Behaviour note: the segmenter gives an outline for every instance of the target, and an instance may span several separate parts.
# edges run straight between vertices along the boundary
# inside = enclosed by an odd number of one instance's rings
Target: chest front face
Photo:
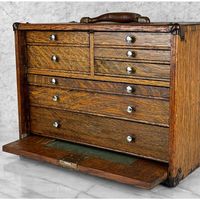
[[[19,30],[15,32],[16,38],[18,85],[20,130],[21,142],[26,147],[31,141],[35,141],[36,146],[44,153],[48,161],[54,154],[59,155],[53,158],[62,166],[75,168],[83,172],[87,168],[93,168],[93,174],[99,174],[95,170],[101,170],[101,176],[142,187],[150,188],[167,179],[168,169],[172,161],[171,155],[172,119],[172,111],[174,80],[173,72],[176,58],[175,53],[175,42],[178,36],[174,36],[168,31],[158,27],[145,27],[133,28],[127,25],[125,29],[111,28],[107,25],[87,30],[77,24],[75,29],[72,25],[61,25],[59,29],[49,25],[48,28],[36,28]],[[89,153],[84,157],[78,147],[65,151],[58,145],[65,141],[80,145],[87,145],[91,148],[97,147],[100,152],[110,150],[121,153],[137,160],[133,162],[124,164],[123,162],[117,164],[111,159],[103,159],[104,153],[97,153],[100,157],[93,153]],[[102,167],[104,165],[114,166],[114,172],[110,169]],[[49,148],[53,155],[46,154],[45,148]],[[25,151],[37,154],[37,149]],[[62,141],[53,149],[56,140]],[[69,156],[69,150],[73,154],[73,156]],[[53,145],[49,144],[53,141]],[[31,153],[30,157],[34,157]]]
[[[152,158],[168,162],[169,107],[170,55],[170,33],[135,32],[95,31],[91,33],[87,31],[26,31],[26,46],[28,79],[30,114],[30,131],[33,132],[66,139],[71,141],[90,144],[101,147]],[[53,121],[59,121],[61,127],[56,129],[52,125]],[[135,142],[128,142],[126,137],[133,137]],[[79,132],[79,129],[81,134],[77,136],[74,132]],[[43,112],[43,120],[39,117]],[[67,111],[63,116],[63,110]]]

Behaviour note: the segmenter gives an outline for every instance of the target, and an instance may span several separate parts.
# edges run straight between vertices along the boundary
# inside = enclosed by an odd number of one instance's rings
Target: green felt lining
[[[137,160],[137,157],[120,153],[115,152],[97,148],[93,147],[85,146],[86,145],[77,144],[69,142],[57,140],[48,143],[47,146],[50,147],[62,150],[70,151],[76,153],[88,156],[92,156],[106,160],[108,160],[116,163],[125,164],[131,164]]]

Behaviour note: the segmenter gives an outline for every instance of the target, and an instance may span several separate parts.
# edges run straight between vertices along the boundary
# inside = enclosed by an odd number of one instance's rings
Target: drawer
[[[94,35],[94,39],[95,45],[107,45],[112,46],[110,45],[116,46],[114,45],[129,46],[137,46],[164,47],[170,47],[170,34],[160,33],[153,33],[135,32],[95,32]]]
[[[132,84],[111,82],[97,81],[78,79],[67,78],[48,76],[42,76],[38,75],[28,74],[28,81],[30,85],[47,86],[56,88],[57,87],[72,90],[80,90],[97,92],[102,93],[117,94],[121,95],[136,96],[145,96],[151,98],[160,98],[169,99],[169,88],[165,87],[149,86]]]
[[[90,92],[74,90],[68,90],[53,88],[40,87],[34,86],[29,86],[30,98],[30,103],[36,105],[45,106],[63,109],[70,110],[76,112],[82,112],[89,113],[97,115],[103,115],[118,118],[130,120],[136,120],[149,123],[153,123],[161,125],[168,125],[169,111],[169,102],[167,101],[154,99],[142,98],[126,96],[105,94]]]
[[[68,71],[72,71],[75,73],[83,72],[88,73],[90,72],[89,61],[89,48],[85,47],[63,47],[43,46],[33,46],[31,45],[27,47],[28,55],[28,66],[32,68],[44,69],[59,70]]]
[[[168,139],[169,129],[167,128],[132,122],[89,115],[85,114],[62,111],[51,109],[41,108],[35,107],[31,107],[30,111],[31,123],[31,131],[41,135],[75,142],[82,143],[105,148],[128,153],[156,159],[166,161],[168,160]]]
[[[170,60],[170,51],[166,50],[152,50],[140,49],[122,48],[95,48],[95,58],[109,58],[127,60],[144,60],[165,62],[169,62]]]
[[[97,176],[127,184],[147,189],[151,189],[160,183],[167,179],[168,171],[168,163],[160,162],[144,158],[140,158],[137,156],[129,155],[103,149],[65,141],[62,139],[56,139],[34,134],[28,136],[14,142],[12,142],[3,146],[3,151],[30,158],[56,165],[62,167],[66,169],[67,168]]]
[[[129,62],[113,61],[106,60],[102,59],[95,59],[95,74],[98,75],[102,75],[117,76],[122,77],[137,78],[135,77],[142,78],[162,79],[166,79],[169,80],[170,78],[170,65],[165,64],[157,64]]]
[[[61,31],[27,31],[26,34],[26,39],[28,43],[43,43],[56,44],[60,44],[64,43],[69,44],[80,44],[89,45],[89,35],[87,32],[83,32]]]

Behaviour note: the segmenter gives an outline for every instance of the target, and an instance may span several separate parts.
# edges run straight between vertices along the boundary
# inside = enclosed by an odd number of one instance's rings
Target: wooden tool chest
[[[16,23],[13,25],[15,34],[18,96],[20,139],[3,147],[4,151],[44,161],[64,167],[82,171],[91,174],[144,188],[151,188],[162,182],[168,186],[175,186],[200,164],[200,113],[200,56],[199,52],[200,42],[200,25],[196,24],[152,23],[103,23],[33,24]]]

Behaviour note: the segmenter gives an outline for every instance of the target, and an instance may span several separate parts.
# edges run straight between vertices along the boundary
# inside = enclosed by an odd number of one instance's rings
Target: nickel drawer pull
[[[59,96],[58,95],[54,95],[52,98],[53,101],[56,102],[59,100]]]
[[[55,85],[57,84],[57,79],[53,78],[52,77],[51,82],[54,86]]]
[[[137,110],[133,107],[132,106],[128,106],[127,108],[127,112],[130,113],[131,113]]]
[[[128,143],[135,142],[135,137],[128,135],[126,139]]]
[[[54,121],[52,125],[54,126],[52,127],[59,128],[60,127],[60,123],[58,121]]]
[[[51,58],[52,61],[54,62],[58,62],[58,57],[55,55],[54,54]]]
[[[136,39],[135,37],[131,35],[127,35],[125,39],[126,42],[129,43],[134,43]]]
[[[127,86],[126,89],[127,93],[131,93],[135,92],[135,88],[131,86]]]
[[[49,39],[52,41],[55,41],[56,40],[56,36],[57,35],[54,34],[50,35]]]
[[[130,57],[135,57],[136,55],[134,51],[128,50],[126,54],[128,56],[126,57],[132,58]]]
[[[132,74],[136,72],[135,68],[127,66],[129,67],[126,68],[127,74]]]

